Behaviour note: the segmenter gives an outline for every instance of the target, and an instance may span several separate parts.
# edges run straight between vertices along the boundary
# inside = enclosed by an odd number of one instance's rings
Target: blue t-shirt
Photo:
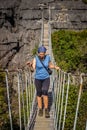
[[[42,79],[42,80],[47,78],[50,77],[50,76],[47,71],[43,66],[38,57],[37,55],[36,58],[36,67],[35,78],[38,79]],[[50,60],[50,56],[48,55],[47,54],[44,60],[42,60],[42,61],[44,65],[44,66],[48,68]]]

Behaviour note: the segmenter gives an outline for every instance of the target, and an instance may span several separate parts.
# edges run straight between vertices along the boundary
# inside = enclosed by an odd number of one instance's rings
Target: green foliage
[[[85,130],[86,123],[87,117],[87,90],[85,91],[83,91],[82,94],[80,104],[78,116],[79,117],[77,123],[77,130]]]
[[[66,71],[70,71],[72,72],[77,70],[81,72],[87,72],[86,66],[87,58],[87,30],[76,32],[77,31],[73,31],[59,30],[61,31],[57,31],[52,34],[52,44],[54,56],[57,63],[60,67]]]
[[[38,46],[36,45],[34,49],[32,51],[33,55],[35,56],[37,53]]]
[[[70,85],[68,99],[67,107],[66,112],[65,125],[64,130],[73,130],[74,122],[76,111],[77,104],[79,91],[80,86]],[[79,110],[77,118],[77,121],[76,130],[84,130],[85,128],[87,116],[87,110],[86,112],[87,108],[87,98],[86,100],[87,96],[87,92],[85,91],[83,92],[82,93],[80,103]],[[63,111],[62,120],[63,122],[64,111],[66,99],[67,86],[66,84],[64,88],[65,90],[64,96]],[[62,121],[61,125],[63,123]]]
[[[10,120],[8,106],[7,92],[5,80],[5,73],[1,72],[0,73],[0,126],[1,130],[10,130]],[[33,97],[35,89],[32,83],[33,82],[32,80],[31,84],[26,84],[30,86],[27,86],[27,95],[26,93],[26,89],[22,90],[23,89],[22,87],[24,86],[20,85],[20,94],[21,100],[20,98],[21,106],[21,116],[22,126],[22,130],[24,130],[24,115],[25,113],[26,123],[27,123],[29,119],[30,113],[30,112],[32,105]],[[19,108],[18,95],[17,91],[14,90],[11,83],[12,83],[14,77],[14,73],[12,74],[13,73],[9,73],[8,76],[9,88],[9,92],[11,107],[12,124],[14,130],[19,130],[20,125],[19,122],[20,124],[19,119]],[[24,81],[23,77],[22,78]],[[23,74],[22,76],[24,76]],[[27,105],[28,103],[28,107]],[[25,107],[25,111],[24,109]],[[12,80],[9,80],[10,79]]]
[[[70,85],[68,99],[67,107],[66,116],[65,125],[65,129],[63,130],[74,130],[72,129],[73,127],[75,115],[76,106],[78,94],[78,87],[74,86],[75,85]],[[67,88],[67,84],[65,87],[65,91],[64,98],[65,96],[64,101],[64,106],[65,104],[66,94]]]
[[[7,96],[7,92],[5,80],[5,73],[3,72],[0,72],[0,126],[1,130],[9,130],[10,128],[10,123],[8,109]],[[17,123],[17,117],[15,116],[19,116],[17,114],[19,113],[15,112],[13,112],[17,110],[15,110],[12,112],[12,121],[14,129],[17,129],[15,130],[19,129],[19,127]],[[16,103],[17,104],[16,102],[14,105],[15,106],[10,106],[13,107],[12,109],[16,108],[15,107],[16,106],[17,107]],[[14,100],[17,102],[17,97],[14,96]],[[1,68],[0,70],[1,71]]]
[[[5,74],[2,72],[0,72],[0,128],[3,130],[4,130],[9,123],[9,119],[7,109],[8,109],[7,104],[6,97],[6,93],[5,80]],[[1,69],[0,68],[0,70],[1,70]]]
[[[32,106],[33,97],[35,90],[35,86],[34,88],[33,84],[32,84],[28,86],[27,90],[29,95],[26,94],[26,92],[25,90],[22,94],[21,92],[21,103],[22,109],[21,113],[22,119],[22,127],[24,127],[24,115],[25,113],[26,123],[27,123],[29,119],[30,115],[30,113]],[[25,96],[28,96],[28,112],[27,109],[27,104],[26,99],[27,97]],[[23,110],[22,102],[24,96],[24,108]],[[28,119],[27,117],[28,114]]]

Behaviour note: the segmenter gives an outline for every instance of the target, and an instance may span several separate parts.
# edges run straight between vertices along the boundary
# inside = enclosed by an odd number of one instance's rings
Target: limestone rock
[[[64,0],[65,1],[57,0],[11,0],[0,0],[0,65],[2,65],[2,67],[9,67],[10,65],[10,69],[13,66],[23,66],[26,61],[32,58],[32,52],[36,45],[37,45],[40,43],[41,35],[41,28],[42,16],[45,21],[48,21],[49,19],[49,6],[51,10],[50,15],[51,22],[50,20],[52,31],[60,29],[73,29],[78,30],[87,29],[87,4],[85,4],[81,1],[80,0],[76,1],[72,1]]]

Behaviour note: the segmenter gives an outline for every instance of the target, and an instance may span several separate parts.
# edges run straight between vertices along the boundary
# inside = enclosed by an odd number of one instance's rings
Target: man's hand
[[[25,64],[28,65],[30,67],[32,67],[32,63],[33,65],[32,61],[29,61]]]
[[[34,70],[32,66],[33,62],[31,61],[29,61],[25,64],[28,65],[30,67],[30,71],[33,72],[34,72]]]
[[[60,67],[56,66],[55,67],[56,70],[60,70]]]

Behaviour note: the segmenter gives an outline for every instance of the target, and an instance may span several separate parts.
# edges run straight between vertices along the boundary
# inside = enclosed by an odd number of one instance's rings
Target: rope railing
[[[63,112],[63,103],[64,91],[65,79],[65,73],[63,71],[63,79],[62,92],[62,98],[61,96],[62,100],[61,98],[61,103],[60,116],[59,121],[59,125],[58,129],[60,130],[61,125],[61,121]]]
[[[8,104],[9,114],[10,120],[10,124],[11,130],[13,130],[12,115],[11,108],[10,96],[9,91],[10,87],[9,89],[8,76],[8,70],[6,70],[6,76],[5,74],[6,82],[7,94]]]
[[[78,113],[79,109],[80,102],[82,90],[83,79],[82,78],[82,73],[80,76],[80,85],[78,98],[77,103],[76,112],[75,117],[73,130],[76,130],[76,126]]]
[[[17,70],[14,74],[14,71],[10,70],[5,70],[6,81],[8,105],[9,113],[10,122],[11,130],[15,129],[14,128],[12,116],[13,116],[12,108],[13,109],[11,102],[12,103],[11,95],[10,90],[12,86],[11,85],[9,80],[11,77],[9,79],[9,76],[11,73],[16,76],[17,87],[18,93],[18,100],[19,120],[19,124],[20,130],[24,128],[26,130],[30,128],[31,129],[33,129],[37,110],[36,97],[36,95],[34,87],[34,81],[33,79],[30,71],[28,72],[29,71]],[[54,126],[55,130],[64,130],[66,120],[67,116],[66,114],[67,112],[68,99],[70,86],[72,77],[73,77],[72,75],[61,70],[60,69],[57,76],[56,74],[56,78],[54,82],[54,88],[53,90],[54,98],[53,98],[55,106],[54,107],[55,114],[54,115]],[[79,75],[78,75],[80,83],[80,86],[78,95],[76,108],[75,117],[73,125],[73,130],[76,130],[77,121],[78,117],[78,114],[81,97],[82,90],[83,78],[87,76],[86,74],[81,74],[79,78]],[[65,86],[67,86],[66,90],[65,91]],[[77,76],[76,74],[75,76]],[[73,84],[73,81],[72,82]]]
[[[68,79],[67,90],[65,103],[64,115],[63,120],[62,130],[64,130],[65,121],[66,115],[67,106],[68,98],[69,89],[70,81],[70,75],[68,73]]]
[[[21,116],[21,101],[20,88],[20,84],[19,73],[17,74],[18,78],[18,97],[19,109],[19,120],[20,130],[22,129],[22,125]]]
[[[10,121],[9,125],[10,123],[10,128],[8,129],[14,130],[14,118],[16,118],[17,122],[15,122],[19,127],[20,130],[24,129],[26,130],[28,129],[28,125],[32,125],[29,123],[31,122],[31,118],[33,114],[36,110],[37,102],[35,101],[36,97],[36,94],[34,84],[34,80],[31,72],[29,71],[31,70],[26,70],[18,69],[16,70],[1,70],[0,73],[4,72],[5,74],[6,83],[7,93],[8,109],[9,117]],[[13,114],[16,113],[16,115]]]
[[[61,70],[59,70],[58,74],[59,75],[54,78],[56,78],[54,82],[54,97],[55,97],[53,102],[55,102],[55,106],[54,109],[55,113],[54,118],[54,126],[55,130],[63,130],[65,129],[65,125],[67,118],[68,110],[68,108],[69,110],[68,105],[70,105],[68,100],[70,100],[70,90],[72,86],[73,85],[77,85],[77,81],[74,80],[77,80],[79,81],[78,84],[77,88],[79,89],[78,95],[76,97],[77,102],[75,106],[76,106],[76,113],[75,111],[73,112],[75,119],[73,119],[72,124],[73,130],[76,130],[77,123],[79,110],[81,97],[82,90],[83,78],[86,77],[86,74],[77,75],[73,75],[69,73],[67,73]],[[80,88],[79,86],[80,83]],[[78,80],[77,78],[78,76]],[[68,129],[70,129],[69,127]]]

